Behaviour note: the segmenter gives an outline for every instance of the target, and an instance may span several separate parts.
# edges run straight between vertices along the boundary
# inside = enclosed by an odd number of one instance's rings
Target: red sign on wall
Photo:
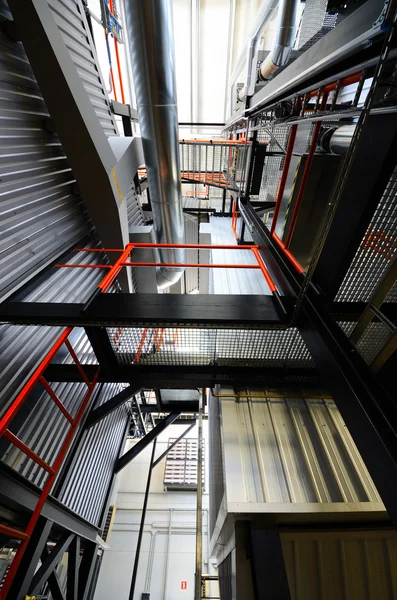
[[[183,590],[187,590],[187,581],[181,581],[181,589]]]

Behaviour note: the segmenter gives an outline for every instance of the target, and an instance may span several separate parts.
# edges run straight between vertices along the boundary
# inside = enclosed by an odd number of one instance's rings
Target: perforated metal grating
[[[198,440],[194,438],[182,439],[169,453],[168,451],[164,476],[164,487],[168,490],[197,490],[197,484],[198,447]],[[205,460],[205,447],[203,441],[203,464]],[[169,446],[177,439],[175,438],[169,438]]]
[[[395,256],[397,249],[397,169],[396,167],[389,181],[365,235],[337,294],[336,301],[368,301],[380,282],[391,261]],[[387,301],[392,301],[395,296],[396,289],[394,288],[393,294],[389,294]]]
[[[248,154],[247,149],[244,144],[222,143],[221,139],[213,143],[205,143],[191,140],[187,141],[180,141],[180,153],[181,173],[183,181],[195,181],[207,184],[230,189],[237,190],[243,175]]]
[[[367,327],[356,346],[361,355],[368,364],[371,364],[390,336],[390,330],[381,322],[372,321]],[[351,335],[356,325],[356,322],[338,322],[338,324],[348,337]]]
[[[182,365],[242,366],[261,367],[266,366],[285,367],[314,366],[312,359],[297,329],[279,330],[246,329],[172,328],[147,328],[125,328],[120,331],[116,328],[108,328],[109,337],[119,363],[126,364],[184,366]]]

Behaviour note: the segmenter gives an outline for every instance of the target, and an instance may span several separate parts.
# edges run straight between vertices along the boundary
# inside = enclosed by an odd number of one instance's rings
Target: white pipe
[[[256,79],[256,71],[257,57],[260,37],[264,28],[270,20],[278,4],[277,0],[264,0],[261,5],[258,15],[258,17],[249,37],[247,48],[246,70],[247,68],[246,83],[239,93],[239,98],[242,102],[247,96],[252,96],[254,92]],[[231,84],[234,85],[234,80]]]
[[[163,600],[166,600],[167,581],[168,579],[168,564],[169,562],[170,544],[172,532],[172,519],[173,511],[171,508],[170,510],[169,525],[168,530],[168,534],[167,547],[165,563],[165,574],[164,578],[163,595]]]
[[[295,40],[296,35],[298,6],[300,0],[280,0],[278,11],[278,17],[276,38],[272,49],[270,53],[262,63],[260,69],[260,79],[265,80],[270,78],[278,68],[287,64],[290,57]]]

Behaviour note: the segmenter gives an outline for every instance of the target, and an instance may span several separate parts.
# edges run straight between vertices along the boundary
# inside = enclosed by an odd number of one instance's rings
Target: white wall
[[[165,459],[153,470],[147,514],[141,550],[136,589],[134,600],[141,600],[142,591],[150,592],[150,600],[193,600],[194,594],[196,507],[196,492],[165,492],[163,486]],[[105,551],[96,591],[95,600],[127,600],[130,585],[149,462],[152,450],[151,445],[134,459],[119,475],[115,500],[117,508],[114,522],[109,541],[109,548]],[[207,551],[208,547],[207,528],[208,506],[208,468],[207,423],[204,421],[205,453],[205,490],[203,498],[203,572],[215,573],[212,564],[208,565]],[[178,437],[186,425],[172,425],[158,438],[156,456],[160,455],[166,448],[170,437]],[[172,532],[170,540],[168,534],[171,511],[172,511]],[[198,437],[196,427],[186,437]],[[188,590],[181,590],[181,581],[187,581]],[[126,450],[133,444],[132,440],[127,440]],[[168,568],[166,569],[168,540],[169,541]],[[214,596],[218,595],[214,586]]]

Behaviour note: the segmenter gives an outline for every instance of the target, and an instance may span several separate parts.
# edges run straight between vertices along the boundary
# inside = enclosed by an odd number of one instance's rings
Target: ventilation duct
[[[162,244],[184,244],[184,228],[180,176],[179,142],[172,14],[171,0],[125,0],[126,29],[128,34],[138,112],[152,206],[153,223],[156,242]],[[159,267],[156,274],[158,287],[165,288],[177,282],[183,273],[183,267],[170,268]],[[163,248],[158,250],[157,260],[166,263],[184,264],[184,250],[179,248]]]
[[[281,67],[286,65],[289,60],[295,40],[297,28],[297,15],[299,0],[280,0],[279,4],[276,36],[273,47],[270,53],[263,62],[260,67],[259,73],[261,80],[267,80]]]

